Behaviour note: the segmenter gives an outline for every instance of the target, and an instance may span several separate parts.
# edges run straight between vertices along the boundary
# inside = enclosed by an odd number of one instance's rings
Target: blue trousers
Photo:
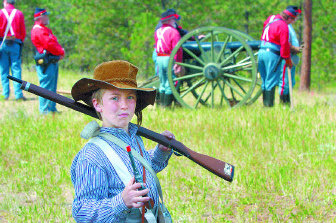
[[[270,91],[272,88],[278,85],[279,81],[283,68],[285,64],[285,60],[281,59],[281,57],[273,52],[264,50],[265,49],[260,49],[258,55],[258,70],[260,74],[262,81],[262,90]],[[281,60],[280,62],[278,61]]]
[[[162,93],[168,94],[172,94],[172,91],[169,84],[168,77],[168,68],[169,56],[158,56],[156,60],[158,74],[159,74],[160,83],[159,92]]]
[[[288,70],[287,66],[285,69],[283,66],[281,77],[280,75],[279,86],[279,95],[289,95],[289,87],[288,74]],[[295,84],[295,72],[296,68],[294,65],[291,70],[292,86],[293,88]]]
[[[58,63],[50,63],[46,69],[45,68],[44,66],[37,65],[36,68],[40,85],[40,87],[47,89],[51,91],[56,92],[57,87],[58,75]],[[56,103],[41,97],[39,97],[39,110],[41,114],[47,114],[50,112],[57,112],[56,105]]]
[[[157,54],[155,47],[152,54],[152,58],[155,65],[155,76],[158,76],[158,72],[157,57],[158,57]]]
[[[10,92],[9,80],[7,77],[9,74],[9,69],[11,69],[12,76],[16,78],[21,79],[21,49],[20,51],[21,45],[17,42],[15,42],[9,45],[5,41],[0,51],[0,60],[1,65],[0,67],[2,89],[3,88],[2,94],[5,98],[9,98]],[[13,82],[15,98],[18,99],[22,98],[23,96],[22,90],[20,88],[21,84],[17,83],[18,82]]]

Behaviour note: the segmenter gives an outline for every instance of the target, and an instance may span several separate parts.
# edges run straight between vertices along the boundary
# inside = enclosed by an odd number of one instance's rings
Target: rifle
[[[137,134],[170,148],[181,154],[211,172],[218,176],[227,181],[232,182],[234,174],[234,166],[230,164],[212,157],[198,153],[190,149],[180,142],[176,140],[172,139],[168,139],[164,136],[160,134],[140,126],[138,126]],[[74,101],[74,100],[43,88],[25,81],[18,79],[8,75],[7,78],[13,81],[17,82],[21,84],[21,89],[42,97],[77,111],[98,119],[98,116],[94,108],[78,102]]]

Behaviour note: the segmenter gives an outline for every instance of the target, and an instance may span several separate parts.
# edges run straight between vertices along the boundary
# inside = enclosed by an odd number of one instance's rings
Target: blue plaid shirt
[[[121,195],[125,187],[124,183],[120,179],[109,160],[101,149],[92,143],[87,143],[75,157],[71,166],[71,177],[75,192],[75,197],[72,210],[74,219],[78,222],[124,222],[130,210],[126,206]],[[157,145],[155,149],[148,151],[145,150],[142,138],[136,135],[137,127],[135,124],[129,123],[129,133],[122,129],[114,128],[101,128],[99,132],[109,133],[121,139],[128,144],[140,154],[140,149],[143,150],[143,156],[151,165],[155,172],[159,172],[166,167],[172,152],[164,152],[159,149]],[[146,171],[146,184],[150,191],[148,194],[154,201],[156,206],[160,201],[157,188],[154,179],[148,171]],[[130,173],[134,175],[132,167],[127,152],[122,148],[110,141],[103,139],[114,149],[124,162]],[[143,175],[143,166],[135,159],[136,166],[141,175]],[[141,148],[138,145],[138,141]]]

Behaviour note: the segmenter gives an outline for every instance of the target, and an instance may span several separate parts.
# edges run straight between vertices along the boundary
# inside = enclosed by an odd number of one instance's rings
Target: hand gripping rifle
[[[135,182],[141,184],[141,187],[137,190],[143,190],[147,188],[144,185],[144,181],[142,177],[139,172],[138,168],[136,166],[134,158],[131,152],[131,148],[132,147],[128,146],[126,148],[129,156],[132,167],[134,174]],[[147,208],[152,209],[154,205],[152,198],[147,204],[146,203]],[[147,196],[146,194],[145,196]]]
[[[227,181],[232,182],[234,174],[234,166],[230,164],[212,157],[198,153],[190,149],[180,142],[173,139],[168,139],[164,136],[160,134],[140,126],[138,126],[137,134],[144,137],[170,148],[181,154],[211,172]],[[38,86],[22,80],[15,78],[11,76],[7,76],[8,79],[15,81],[21,84],[21,89],[42,97],[67,107],[90,116],[98,119],[98,116],[96,112],[93,108],[81,103],[73,101],[74,100]]]

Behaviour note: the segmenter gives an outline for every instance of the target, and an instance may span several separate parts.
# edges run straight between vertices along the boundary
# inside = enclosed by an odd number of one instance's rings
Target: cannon
[[[233,107],[252,104],[261,94],[261,81],[258,77],[256,57],[260,42],[255,40],[251,37],[243,32],[222,27],[202,27],[193,30],[183,36],[173,50],[170,56],[168,68],[169,71],[168,76],[170,86],[177,103],[185,107],[194,109],[201,106],[205,106],[213,108],[226,106]],[[159,88],[159,83],[158,78],[154,77],[145,82],[141,87],[150,87]],[[176,63],[184,67],[186,72],[183,76],[175,76],[173,72],[173,66]],[[183,47],[183,62],[179,63],[174,61],[174,57],[180,47]],[[201,35],[205,37],[197,39]],[[194,38],[194,42],[189,40]]]

